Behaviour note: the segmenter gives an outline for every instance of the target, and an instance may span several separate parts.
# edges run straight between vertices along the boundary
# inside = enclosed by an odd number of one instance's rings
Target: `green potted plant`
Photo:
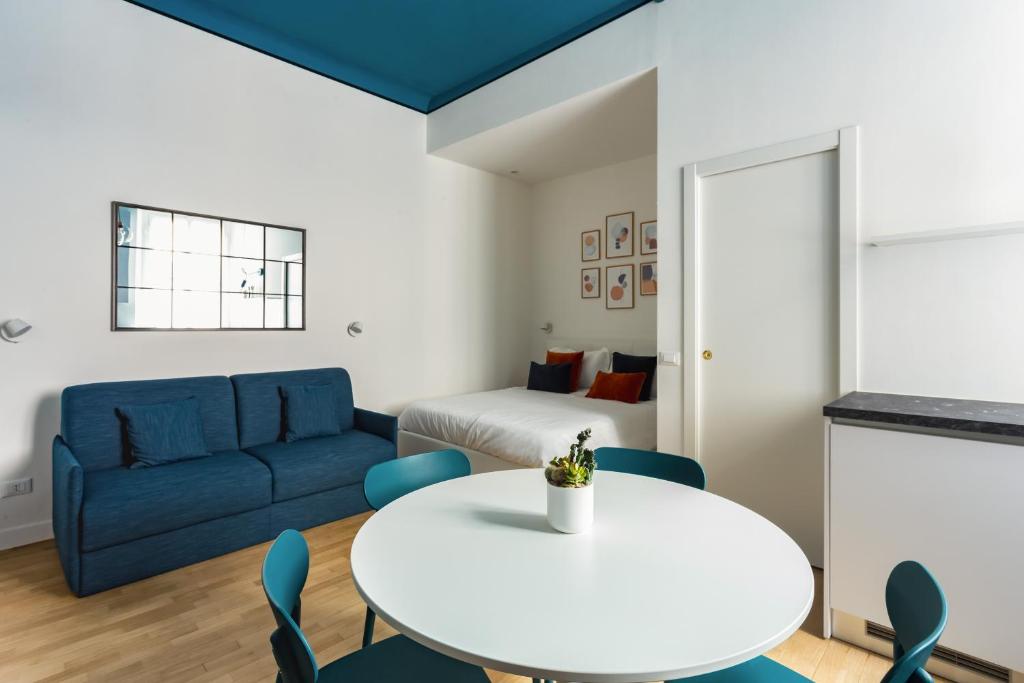
[[[578,533],[584,531],[591,526],[593,519],[593,473],[597,466],[593,450],[586,448],[585,444],[591,435],[591,429],[587,428],[577,435],[577,443],[570,445],[569,454],[552,459],[544,471],[547,482],[547,507],[549,524],[557,530],[566,533]]]

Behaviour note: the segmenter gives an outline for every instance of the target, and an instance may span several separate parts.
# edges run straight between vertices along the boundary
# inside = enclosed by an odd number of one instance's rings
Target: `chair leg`
[[[366,611],[362,644],[364,648],[372,644],[373,640],[375,620],[375,613],[367,606]]]

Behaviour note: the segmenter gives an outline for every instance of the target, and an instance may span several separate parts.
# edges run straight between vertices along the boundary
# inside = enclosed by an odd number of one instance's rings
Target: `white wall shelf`
[[[1024,233],[1024,221],[1006,223],[959,227],[937,230],[885,235],[870,238],[866,241],[870,246],[883,247],[931,242],[999,236]]]

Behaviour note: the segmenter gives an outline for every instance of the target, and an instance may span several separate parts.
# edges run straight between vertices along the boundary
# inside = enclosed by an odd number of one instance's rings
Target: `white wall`
[[[534,251],[532,280],[533,286],[533,357],[540,361],[550,339],[619,340],[645,343],[645,347],[653,347],[656,337],[657,296],[635,296],[635,309],[606,310],[604,292],[600,299],[580,299],[580,268],[600,267],[603,289],[605,266],[656,260],[656,256],[641,256],[638,241],[635,245],[633,258],[604,259],[604,220],[607,215],[633,210],[637,230],[641,221],[653,220],[657,210],[656,156],[650,155],[637,159],[533,185],[533,236],[531,247]],[[602,230],[602,260],[582,263],[580,249],[581,232],[595,229]],[[555,326],[551,337],[536,328],[548,320]],[[634,347],[623,344],[618,350],[628,350]],[[635,278],[639,285],[639,268],[637,264]]]
[[[587,35],[431,113],[428,118],[428,150],[435,151],[481,132],[492,129],[585,93],[648,70],[655,65],[657,7],[654,2],[641,7]]]
[[[861,236],[1024,219],[1024,167],[1019,163],[1024,134],[1018,115],[1024,105],[1024,4],[1011,0],[881,0],[820,3],[794,0],[751,3],[738,0],[678,0],[658,5],[659,131],[659,207],[663,249],[679,250],[672,228],[681,225],[679,168],[686,163],[851,125],[861,126]],[[1024,239],[1016,237],[882,249],[862,246],[860,386],[866,390],[1024,402],[1024,323],[1020,293],[1024,288]],[[663,347],[678,347],[681,331],[676,298],[660,297],[659,336]],[[680,291],[665,264],[661,270],[663,293]]]
[[[20,345],[0,344],[0,479],[31,475],[35,481],[34,494],[0,501],[0,545],[30,541],[50,533],[50,440],[58,430],[60,390],[73,383],[341,365],[352,372],[358,405],[394,412],[412,398],[503,386],[524,380],[529,341],[529,296],[521,294],[521,274],[529,268],[529,187],[426,155],[426,120],[423,116],[117,0],[10,0],[0,3],[0,192],[4,209],[0,230],[0,320],[22,316],[36,327]],[[307,332],[245,332],[110,333],[110,201],[120,200],[307,228]],[[363,320],[367,332],[356,340],[344,334],[350,320]]]
[[[498,121],[511,98],[518,116],[573,95],[580,81],[595,86],[621,78],[624,72],[658,68],[658,182],[660,242],[658,348],[669,351],[682,348],[681,167],[685,164],[853,125],[861,126],[861,236],[1010,221],[1024,219],[1024,166],[1019,162],[1024,136],[1019,114],[1024,105],[1024,5],[1016,0],[841,0],[814,2],[807,0],[674,0],[650,5],[588,35],[510,75],[430,115],[430,131],[449,140],[473,134],[487,121]],[[1017,236],[925,245],[861,249],[860,387],[865,390],[1024,402],[1024,302],[1024,238]],[[678,368],[659,369],[659,440],[663,449],[677,450],[682,442],[679,400],[683,379]],[[649,61],[636,46],[655,46]]]

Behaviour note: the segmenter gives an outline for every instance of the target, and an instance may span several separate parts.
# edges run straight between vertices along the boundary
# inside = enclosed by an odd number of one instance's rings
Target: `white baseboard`
[[[50,519],[6,529],[0,529],[0,551],[49,539],[53,537],[52,523]]]

